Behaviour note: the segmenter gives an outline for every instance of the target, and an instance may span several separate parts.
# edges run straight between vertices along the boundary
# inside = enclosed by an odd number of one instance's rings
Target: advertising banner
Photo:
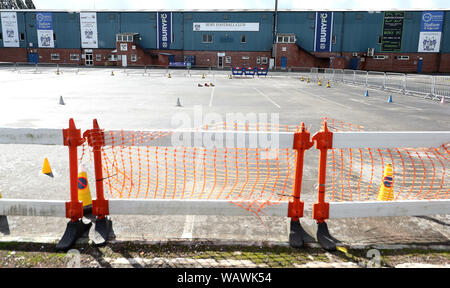
[[[441,36],[444,18],[444,12],[440,11],[434,11],[430,12],[423,12],[422,15],[421,28],[418,47],[418,52],[439,53],[440,49]]]
[[[172,42],[172,13],[170,12],[158,12],[157,15],[157,49],[170,49],[170,45]]]
[[[331,52],[332,46],[333,21],[334,16],[333,12],[316,12],[315,32],[314,49],[315,52]]]
[[[220,23],[193,23],[193,31],[237,31],[258,32],[259,30],[259,24],[258,22],[254,23],[222,22],[218,22]]]
[[[80,22],[81,42],[82,48],[98,48],[97,22],[96,13],[94,12],[84,12],[80,13]]]
[[[382,40],[382,52],[397,52],[401,50],[402,40],[402,36],[404,17],[404,12],[385,12],[384,16],[384,20]]]
[[[38,35],[38,47],[41,48],[54,48],[53,29],[52,17],[52,13],[36,13],[37,37]]]
[[[1,12],[2,33],[3,37],[3,46],[6,47],[18,47],[20,46],[19,39],[18,24],[17,19],[17,13],[15,12]]]

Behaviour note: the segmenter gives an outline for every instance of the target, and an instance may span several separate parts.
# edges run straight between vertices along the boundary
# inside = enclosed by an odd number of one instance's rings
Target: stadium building
[[[0,33],[0,62],[56,63],[75,64],[86,66],[145,66],[159,65],[225,68],[236,66],[262,66],[274,69],[291,69],[295,67],[312,67],[422,73],[450,73],[450,11],[421,11],[415,10],[393,11],[361,11],[339,10],[332,11],[292,10],[281,10],[276,13],[272,10],[144,11],[95,11],[1,10]]]

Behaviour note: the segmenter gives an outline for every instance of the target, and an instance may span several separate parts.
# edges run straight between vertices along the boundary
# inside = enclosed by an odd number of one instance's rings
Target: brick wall
[[[439,72],[442,73],[450,73],[450,54],[442,54],[440,55]]]
[[[28,62],[27,52],[26,48],[0,48],[0,62]]]
[[[125,54],[127,58],[127,66],[137,66],[152,65],[152,56],[147,53],[138,45],[136,43],[128,42],[116,42],[117,56],[121,56],[117,58],[121,58]],[[118,60],[117,62],[117,66],[122,66],[122,60]],[[122,46],[126,46],[126,50],[123,50]],[[135,61],[131,61],[134,60],[133,55],[135,55]]]
[[[316,67],[325,68],[329,67],[329,55],[317,55],[318,57],[300,48],[297,44],[293,43],[278,43],[276,47],[276,66],[277,68],[281,67],[281,58],[286,56],[287,67]]]
[[[423,58],[422,67],[422,73],[437,73],[439,61],[443,66],[444,68],[446,64],[443,55],[439,57],[439,54],[433,53],[378,53],[374,55],[384,55],[388,56],[388,59],[373,59],[373,57],[367,57],[365,53],[359,53],[359,70],[378,71],[384,71],[408,73],[416,73],[418,70],[418,63],[420,58]],[[346,59],[346,68],[350,68],[350,60],[352,57],[352,53],[343,53],[343,55]],[[410,56],[409,60],[400,60],[396,58],[399,56]],[[447,72],[450,72],[450,67],[448,67]],[[441,72],[446,72],[443,70],[441,67]],[[447,57],[447,62],[449,61]],[[450,64],[446,65],[450,66]]]
[[[163,50],[146,50],[147,53],[153,56],[149,65],[160,65],[167,66],[169,63],[168,56],[160,53],[172,54],[177,62],[184,62],[184,56],[195,56],[196,60],[195,66],[199,67],[218,67],[218,62],[219,58],[218,53],[224,53],[223,60],[223,67],[249,66],[256,67],[268,67],[271,55],[271,51],[251,52],[225,51],[197,51]],[[267,64],[257,64],[257,57],[267,57]],[[226,63],[226,57],[231,56],[231,63]]]

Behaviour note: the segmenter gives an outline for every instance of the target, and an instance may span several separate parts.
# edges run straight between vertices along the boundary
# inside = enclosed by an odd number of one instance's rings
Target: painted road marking
[[[193,215],[187,215],[186,218],[184,225],[183,232],[181,238],[186,239],[192,239],[193,237],[193,231],[195,220],[195,216]]]
[[[212,107],[212,104],[214,95],[215,87],[213,87],[211,93],[209,105],[209,107]]]
[[[316,97],[321,99],[322,100],[333,104],[336,105],[346,108],[346,109],[350,109],[350,110],[354,109],[354,108],[344,105],[334,101],[332,101],[328,99],[312,93],[305,91],[307,90],[302,90],[301,92],[308,94],[313,97]],[[299,91],[296,92],[300,93]]]
[[[270,102],[274,105],[280,109],[281,109],[281,106],[280,106],[269,97],[264,93],[259,90],[260,89],[254,88],[254,90],[255,90],[264,97]]]

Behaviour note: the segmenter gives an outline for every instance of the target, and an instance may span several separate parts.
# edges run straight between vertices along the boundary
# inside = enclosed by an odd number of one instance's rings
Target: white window
[[[111,61],[117,61],[117,55],[113,54],[112,54],[108,56],[108,60]]]
[[[60,54],[58,53],[52,53],[51,56],[51,60],[55,61],[60,60]]]
[[[213,43],[213,35],[211,34],[203,34],[202,37],[202,43]]]
[[[268,58],[266,57],[261,57],[261,64],[267,64],[268,62]]]
[[[122,35],[117,35],[117,42],[122,42]]]
[[[384,55],[375,55],[374,54],[373,59],[378,60],[383,60],[388,59],[388,56]]]
[[[79,54],[70,54],[70,60],[73,61],[79,61]]]
[[[120,46],[120,51],[127,51],[127,45],[129,45],[125,43],[121,43]]]
[[[132,62],[136,62],[137,60],[137,55],[136,54],[132,54],[131,56],[131,60]]]
[[[261,58],[259,55],[256,59],[256,63],[259,64],[261,64]]]
[[[295,34],[279,34],[277,37],[277,43],[295,43],[296,41],[296,39]]]
[[[133,36],[132,35],[128,35],[128,42],[133,42]]]
[[[408,60],[411,58],[408,56],[398,56],[397,59],[400,60]]]
[[[132,50],[136,50],[136,46],[134,45],[132,45]]]
[[[102,60],[102,55],[100,54],[96,54],[96,61],[98,62]]]
[[[225,59],[225,63],[230,64],[231,62],[231,56],[226,56]]]

